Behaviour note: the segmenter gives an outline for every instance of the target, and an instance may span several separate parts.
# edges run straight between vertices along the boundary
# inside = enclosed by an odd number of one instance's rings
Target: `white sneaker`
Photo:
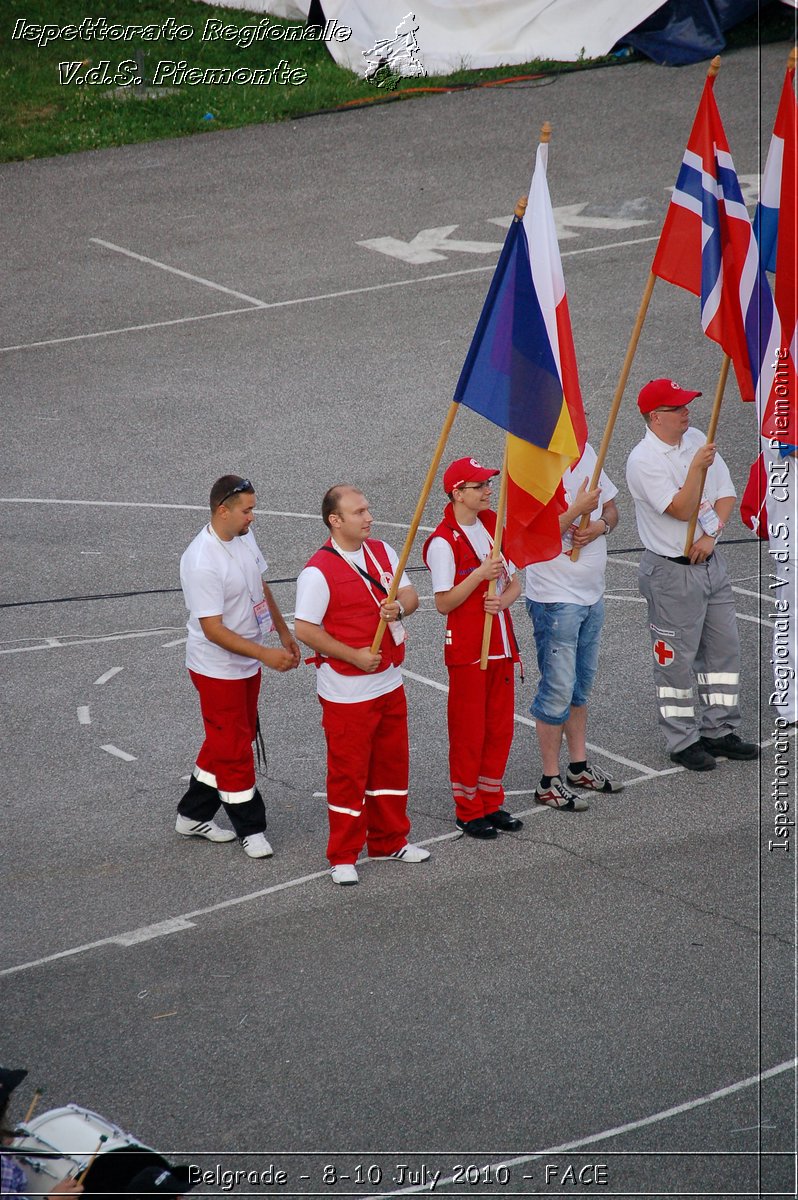
[[[250,835],[242,839],[242,845],[245,852],[250,858],[265,858],[273,855],[273,850],[263,832]]]
[[[236,835],[233,831],[224,829],[213,821],[194,821],[178,813],[175,826],[175,831],[182,836],[200,836],[212,842],[229,842],[236,839]]]
[[[336,884],[345,886],[358,884],[359,880],[355,866],[351,864],[339,864],[332,867],[330,873],[332,881]]]
[[[430,851],[417,845],[410,843],[406,844],[388,857],[393,860],[398,860],[408,863],[418,863],[426,861],[430,858]]]

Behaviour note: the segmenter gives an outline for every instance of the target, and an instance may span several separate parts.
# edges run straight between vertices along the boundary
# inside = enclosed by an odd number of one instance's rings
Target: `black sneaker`
[[[709,753],[699,741],[680,751],[671,753],[669,758],[674,762],[692,771],[702,772],[714,770],[716,765],[713,755]]]
[[[498,834],[497,830],[485,817],[465,821],[456,818],[456,825],[465,835],[476,839],[489,840],[497,838]]]
[[[523,828],[523,822],[506,811],[500,808],[491,813],[486,814],[484,818],[495,829],[504,832],[516,832]]]
[[[716,757],[721,756],[734,760],[753,760],[759,758],[759,747],[753,743],[742,741],[739,736],[732,732],[719,738],[700,737],[700,743],[709,754]]]

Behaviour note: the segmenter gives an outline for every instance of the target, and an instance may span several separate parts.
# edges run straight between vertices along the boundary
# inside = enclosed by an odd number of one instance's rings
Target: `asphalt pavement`
[[[366,1195],[415,1189],[465,1195],[793,1195],[795,1188],[795,851],[774,848],[770,557],[735,517],[725,534],[742,640],[744,733],[763,744],[760,764],[723,762],[705,778],[673,768],[657,731],[648,637],[635,577],[639,545],[623,464],[643,430],[633,395],[650,377],[671,376],[705,395],[691,407],[695,424],[706,427],[721,351],[701,334],[697,299],[658,282],[606,464],[621,493],[607,576],[607,619],[588,732],[594,760],[628,785],[576,815],[537,808],[531,796],[541,768],[528,711],[537,675],[530,624],[521,604],[514,614],[526,668],[505,787],[525,829],[487,845],[456,838],[448,783],[443,632],[417,545],[409,563],[423,603],[409,624],[406,684],[410,708],[412,837],[433,850],[428,864],[365,863],[358,888],[335,889],[325,871],[324,745],[310,667],[264,680],[261,707],[269,759],[262,781],[275,857],[254,863],[237,847],[176,838],[173,813],[201,738],[197,702],[185,672],[178,557],[205,520],[209,483],[228,470],[250,476],[259,496],[256,528],[283,611],[293,612],[295,576],[324,537],[318,506],[328,485],[348,478],[367,492],[380,536],[400,548],[483,302],[508,215],[528,186],[541,122],[552,121],[549,173],[591,440],[598,444],[707,68],[635,64],[283,123],[0,167],[7,303],[0,318],[4,406],[0,668],[3,684],[3,932],[1,1061],[31,1071],[18,1096],[20,1117],[36,1084],[46,1089],[40,1113],[73,1101],[152,1146],[209,1173],[195,1194]],[[789,48],[777,45],[728,54],[715,89],[738,172],[754,199]],[[754,415],[729,382],[717,441],[741,492],[757,449]],[[456,418],[446,454],[500,464],[502,432],[465,410]],[[422,522],[433,527],[444,499],[437,483]],[[795,796],[794,741],[786,754]]]

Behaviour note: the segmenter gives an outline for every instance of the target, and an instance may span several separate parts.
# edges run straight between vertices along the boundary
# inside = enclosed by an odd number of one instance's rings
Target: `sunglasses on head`
[[[249,479],[243,479],[227,493],[222,498],[219,502],[220,505],[233,496],[245,492],[254,492],[254,488]]]

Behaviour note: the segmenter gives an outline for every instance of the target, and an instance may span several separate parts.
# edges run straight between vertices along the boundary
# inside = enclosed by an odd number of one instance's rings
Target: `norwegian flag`
[[[651,268],[654,274],[701,297],[701,324],[706,335],[721,345],[732,361],[743,401],[756,400],[762,435],[786,442],[798,442],[795,399],[798,394],[795,366],[784,336],[765,271],[760,262],[755,239],[714,95],[714,76],[707,78]]]
[[[798,286],[796,255],[798,251],[798,107],[795,92],[795,66],[793,57],[787,69],[761,184],[760,201],[753,221],[763,265],[775,274],[774,288],[776,305],[795,362],[798,351],[796,333]]]

